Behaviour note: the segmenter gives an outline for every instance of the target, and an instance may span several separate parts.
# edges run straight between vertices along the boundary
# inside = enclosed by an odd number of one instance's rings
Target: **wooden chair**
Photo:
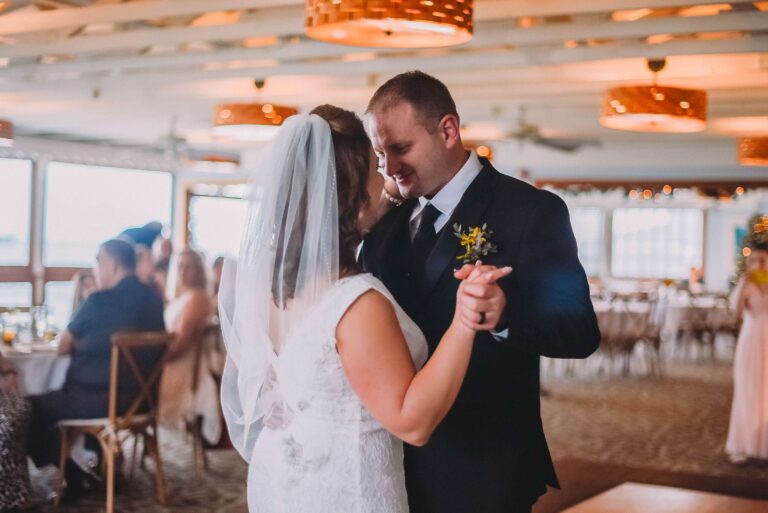
[[[212,349],[215,342],[220,335],[220,327],[217,321],[209,321],[201,331],[194,349],[195,353],[193,371],[192,392],[195,397],[199,388],[200,369],[204,357],[206,357],[206,353]],[[203,470],[208,468],[208,464],[205,452],[205,447],[202,434],[202,417],[198,415],[186,422],[186,426],[187,432],[191,435],[193,443],[193,466],[195,478],[200,480]]]
[[[651,306],[647,295],[637,293],[616,295],[612,299],[610,305],[610,311],[602,316],[603,321],[600,327],[602,336],[600,352],[607,356],[607,361],[609,365],[609,372],[613,368],[616,360],[622,360],[622,374],[627,377],[630,373],[630,361],[636,345],[645,335],[650,317]]]
[[[70,451],[72,442],[80,434],[91,434],[97,439],[102,448],[106,486],[106,513],[113,513],[115,469],[118,455],[122,453],[122,441],[120,435],[141,436],[155,463],[155,477],[158,502],[166,504],[166,483],[159,450],[157,434],[158,389],[163,367],[163,357],[173,335],[164,332],[120,332],[111,336],[111,350],[108,417],[93,419],[75,419],[60,421],[58,425],[61,435],[61,449],[57,488],[56,507],[62,495],[65,463]],[[137,393],[124,412],[118,412],[118,394],[119,370],[127,367],[139,387]],[[137,362],[136,352],[153,349],[158,350],[157,361],[148,369],[142,369]]]
[[[663,374],[663,360],[662,353],[663,329],[667,311],[667,305],[658,298],[649,299],[648,317],[645,324],[645,330],[639,342],[645,345],[646,353],[646,361],[650,375],[661,377]]]

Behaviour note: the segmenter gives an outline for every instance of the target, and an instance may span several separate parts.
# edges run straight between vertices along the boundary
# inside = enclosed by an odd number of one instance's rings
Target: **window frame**
[[[28,234],[27,265],[0,265],[0,283],[30,283],[33,291],[33,302],[34,304],[35,280],[34,266],[35,218],[35,204],[34,202],[37,179],[37,163],[34,159],[21,157],[5,156],[1,159],[8,160],[20,160],[29,162],[29,192],[30,206],[28,214]]]
[[[45,304],[45,286],[49,282],[69,281],[79,271],[90,267],[62,266],[44,266],[43,247],[45,237],[45,217],[47,186],[47,166],[51,162],[89,166],[103,166],[128,171],[140,171],[169,174],[171,179],[170,192],[170,228],[173,233],[175,218],[175,207],[176,175],[172,170],[160,169],[143,169],[127,167],[110,163],[96,164],[69,161],[64,159],[19,157],[12,156],[4,158],[29,161],[31,165],[30,182],[29,241],[29,258],[26,266],[0,266],[0,283],[30,283],[32,287],[32,304],[27,306],[39,306]]]
[[[236,186],[248,185],[247,180],[241,180],[234,179],[230,180],[198,180],[185,184],[184,193],[183,223],[184,229],[182,239],[183,247],[189,247],[192,236],[190,224],[190,211],[192,200],[196,197],[223,198],[241,200],[247,200],[247,198],[230,194],[224,192],[227,187]],[[196,192],[195,188],[200,186],[209,186],[217,188],[214,193],[206,193]]]

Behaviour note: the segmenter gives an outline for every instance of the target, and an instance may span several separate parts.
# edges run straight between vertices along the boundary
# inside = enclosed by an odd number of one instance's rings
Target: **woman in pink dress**
[[[734,362],[734,394],[726,450],[733,463],[745,463],[749,458],[768,459],[768,246],[754,247],[747,261],[747,266],[739,301],[739,311],[743,313],[743,323],[738,339]]]

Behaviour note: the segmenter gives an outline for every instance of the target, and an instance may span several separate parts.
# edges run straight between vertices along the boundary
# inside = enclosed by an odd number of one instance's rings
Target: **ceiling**
[[[521,106],[527,121],[539,125],[546,136],[600,139],[604,145],[567,158],[510,142],[500,153],[509,165],[538,167],[546,174],[573,167],[587,171],[611,168],[620,174],[626,149],[644,147],[644,154],[653,154],[648,166],[664,166],[664,153],[684,151],[687,158],[670,159],[690,172],[706,167],[712,174],[735,172],[735,136],[768,132],[768,1],[728,3],[684,0],[557,0],[541,1],[475,0],[475,35],[469,44],[449,49],[417,50],[387,50],[349,47],[312,41],[303,36],[303,0],[9,0],[0,2],[0,117],[11,119],[20,133],[52,138],[80,138],[149,144],[163,140],[171,129],[199,145],[210,145],[210,126],[214,107],[218,102],[263,101],[290,104],[307,111],[319,103],[333,103],[362,112],[374,89],[392,75],[410,69],[421,69],[442,78],[455,96],[463,123],[492,125],[503,131],[515,130]],[[659,75],[659,84],[704,88],[709,92],[709,127],[704,133],[680,135],[637,134],[603,129],[597,121],[602,91],[614,85],[651,82],[644,59],[667,57],[667,66]],[[721,148],[722,158],[712,160],[713,148]]]

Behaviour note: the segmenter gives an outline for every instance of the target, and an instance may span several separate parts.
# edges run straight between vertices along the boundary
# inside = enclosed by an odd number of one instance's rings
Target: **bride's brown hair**
[[[358,221],[360,212],[369,201],[367,188],[370,162],[370,142],[362,122],[355,113],[326,103],[315,108],[311,112],[327,121],[331,129],[335,160],[338,203],[339,238],[339,267],[341,272],[359,272],[359,267],[356,260],[357,248],[362,239]]]

